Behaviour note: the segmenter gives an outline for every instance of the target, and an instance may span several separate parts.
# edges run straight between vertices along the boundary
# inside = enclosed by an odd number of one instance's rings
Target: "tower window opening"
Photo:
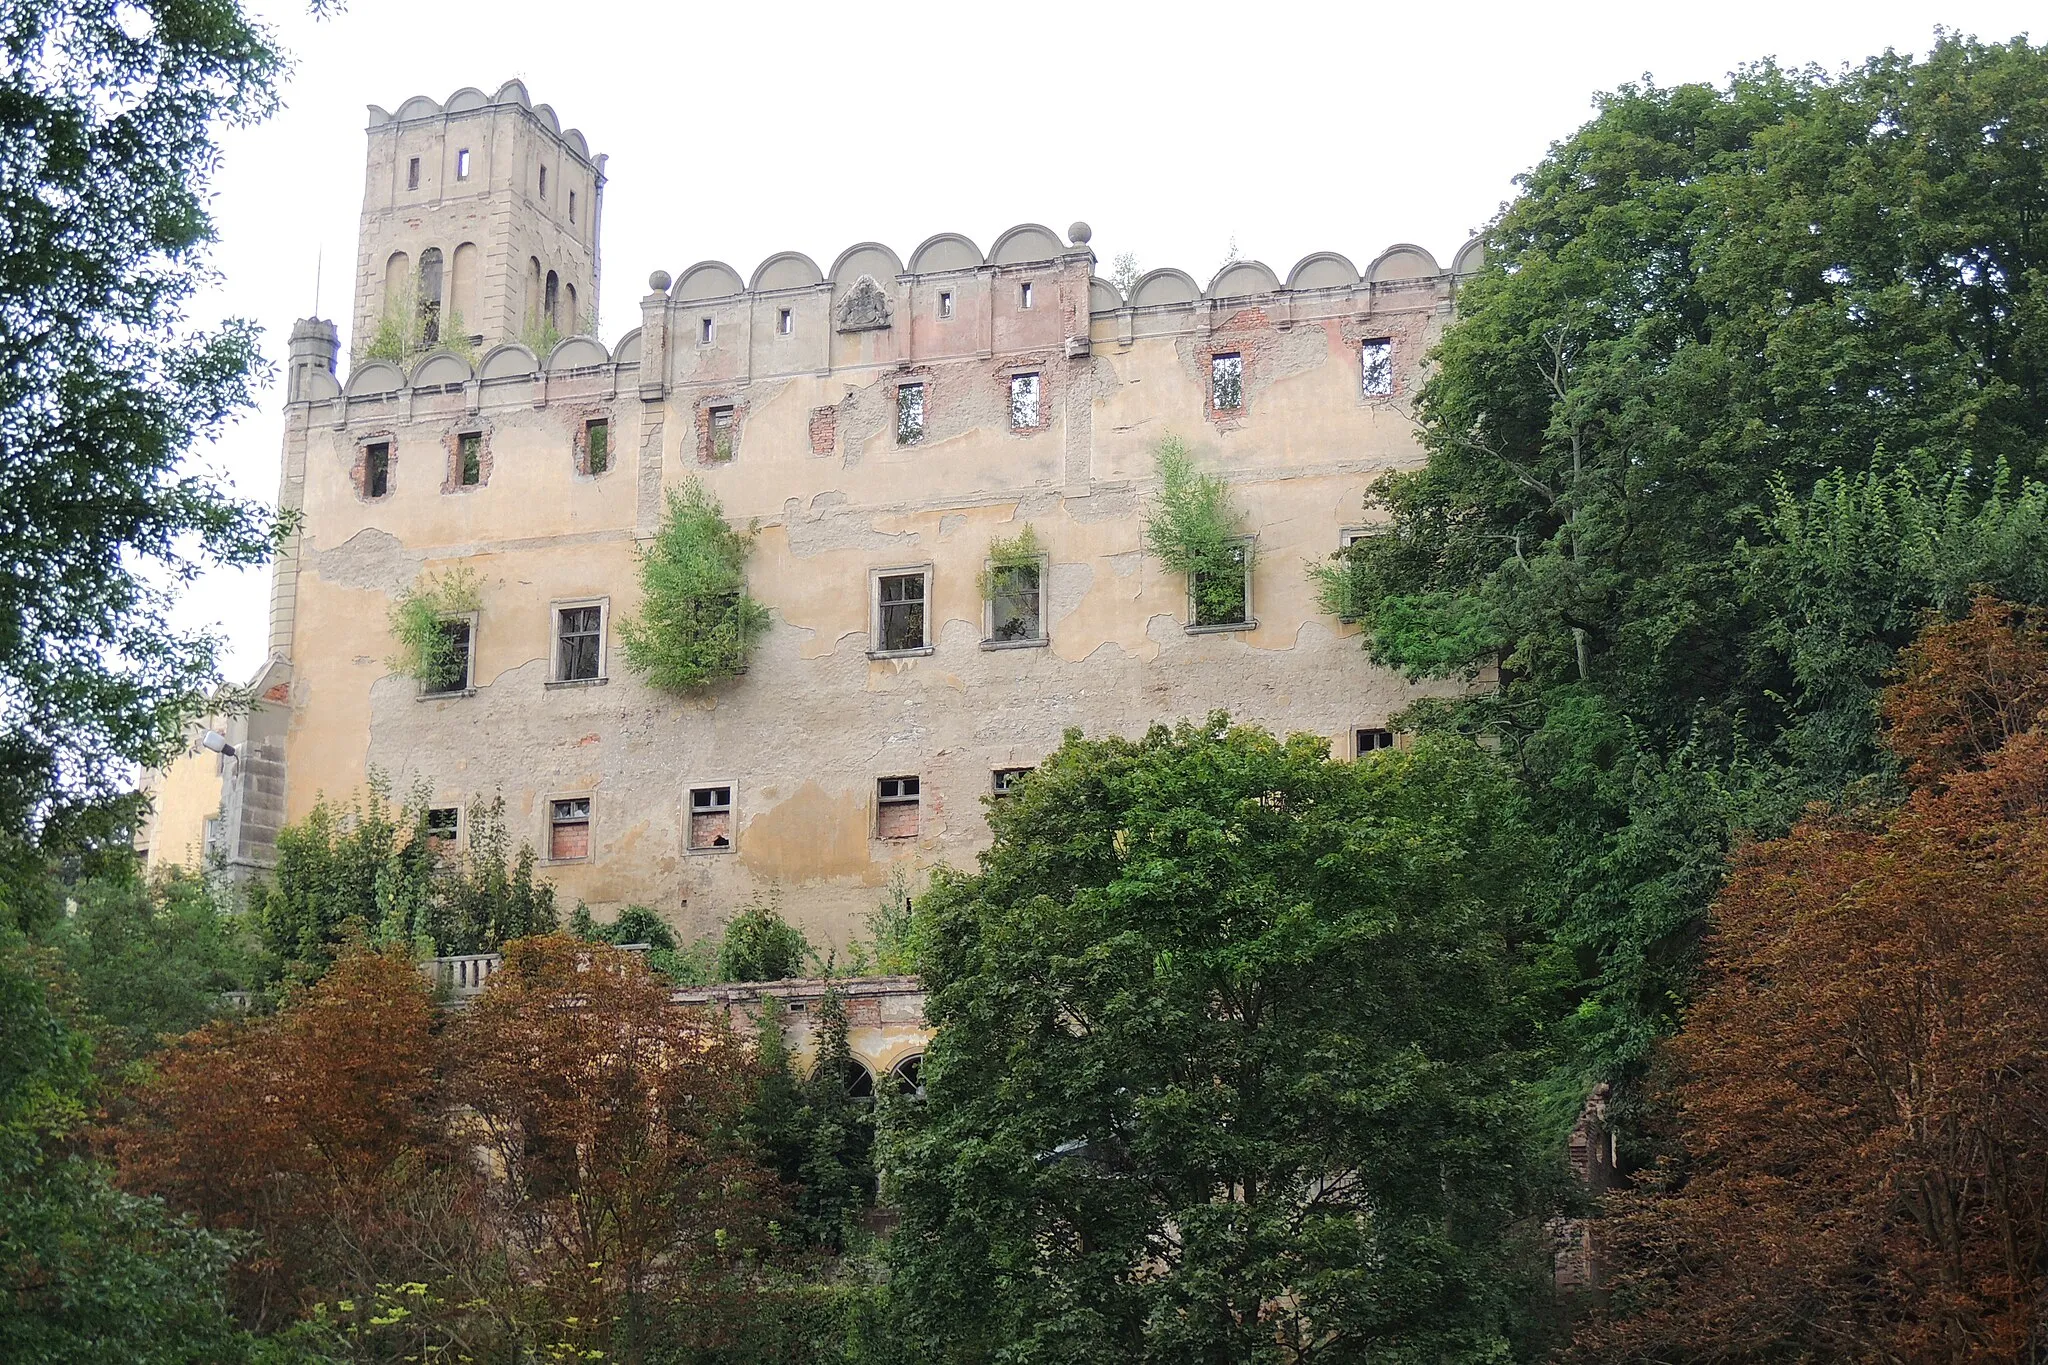
[[[571,190],[568,196],[568,218],[572,224],[576,222],[577,218],[576,191]]]
[[[949,291],[939,293],[938,308],[938,316],[942,319],[951,319],[954,315],[954,295]]]
[[[456,179],[461,180],[468,180],[470,172],[470,150],[466,148],[457,150],[456,159]]]
[[[546,324],[560,330],[558,311],[560,298],[560,281],[556,271],[548,271],[545,277],[543,301],[544,316]]]
[[[417,307],[422,341],[429,346],[440,341],[441,300],[443,285],[443,255],[438,247],[429,247],[421,253],[417,281]]]
[[[547,195],[548,176],[546,167],[542,164],[538,171],[538,193],[540,198],[545,199]]]
[[[699,334],[699,345],[711,345],[713,338],[713,318],[704,316],[700,319]]]
[[[379,442],[368,445],[365,451],[364,484],[365,497],[382,498],[389,492],[390,460],[390,446],[388,442]]]
[[[1020,287],[1020,309],[1030,309],[1033,305],[1033,285],[1029,282],[1023,282]]]
[[[416,190],[420,187],[421,171],[421,162],[419,157],[413,157],[409,159],[407,175],[407,189]]]
[[[780,335],[788,336],[793,334],[794,327],[793,310],[785,308],[778,311],[778,331]]]

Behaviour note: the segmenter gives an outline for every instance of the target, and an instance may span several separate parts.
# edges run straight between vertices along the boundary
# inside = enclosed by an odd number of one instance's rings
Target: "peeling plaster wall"
[[[1303,566],[1331,554],[1377,475],[1420,460],[1404,405],[1449,311],[1453,277],[1361,282],[1320,256],[1295,269],[1315,286],[1215,301],[1184,296],[1126,302],[1092,276],[1093,254],[1020,228],[998,264],[906,273],[884,247],[855,247],[830,273],[786,252],[756,272],[757,289],[715,261],[651,281],[641,324],[613,363],[492,362],[490,379],[409,387],[395,373],[291,405],[287,486],[305,509],[294,579],[280,579],[280,619],[291,623],[287,813],[301,819],[320,796],[345,797],[374,769],[445,804],[503,795],[514,831],[544,851],[550,799],[591,797],[591,857],[543,866],[565,905],[652,905],[688,936],[713,929],[750,898],[772,893],[815,940],[842,945],[859,932],[893,866],[969,865],[987,840],[983,808],[995,769],[1036,764],[1069,729],[1126,733],[1219,709],[1278,730],[1320,733],[1344,756],[1354,728],[1379,725],[1425,691],[1367,663],[1354,630],[1318,612]],[[619,625],[637,606],[636,550],[657,524],[663,495],[699,477],[736,522],[759,525],[749,582],[773,621],[746,676],[685,698],[653,691],[623,665]],[[1229,481],[1258,545],[1250,630],[1189,634],[1187,585],[1141,552],[1156,442],[1171,432]],[[386,665],[390,603],[418,575],[461,565],[482,584],[471,693],[427,700]],[[991,542],[1030,522],[1048,552],[1044,647],[987,649],[977,578]],[[929,565],[930,653],[869,657],[874,572]],[[553,604],[574,600],[606,604],[606,677],[598,685],[550,686]],[[686,850],[688,789],[733,788],[733,849]],[[877,778],[918,775],[922,801],[915,838],[875,838]],[[444,491],[451,441],[467,430],[488,431],[491,467],[485,486]],[[1361,394],[1358,343],[1395,337],[1398,390],[1391,400]],[[1209,409],[1209,357],[1221,350],[1245,356],[1243,408],[1221,415]],[[887,299],[888,326],[839,331],[840,302],[863,276]],[[369,435],[392,440],[392,492],[368,501],[355,473]],[[579,433],[593,416],[611,419],[613,465],[601,475],[579,471]],[[1042,423],[1019,432],[1008,425],[1010,375],[1040,375]],[[704,464],[705,412],[728,403],[737,410],[735,458]],[[896,389],[925,384],[925,437],[896,443]]]

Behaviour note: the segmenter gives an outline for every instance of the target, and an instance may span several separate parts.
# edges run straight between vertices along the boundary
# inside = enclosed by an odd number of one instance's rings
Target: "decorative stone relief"
[[[872,275],[862,275],[841,302],[838,311],[837,330],[843,333],[870,330],[885,329],[891,326],[889,300]]]

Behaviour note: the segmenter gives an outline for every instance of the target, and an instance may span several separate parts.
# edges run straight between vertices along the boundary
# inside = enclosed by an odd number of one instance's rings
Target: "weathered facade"
[[[1365,265],[1317,252],[1282,276],[1253,260],[1231,263],[1205,285],[1177,269],[1152,270],[1124,293],[1100,275],[1087,228],[1015,227],[984,249],[957,233],[936,234],[907,254],[859,242],[822,267],[795,251],[774,254],[747,275],[715,260],[652,275],[634,326],[611,344],[573,334],[539,355],[520,340],[595,314],[603,160],[515,84],[374,113],[353,318],[359,349],[392,306],[431,310],[485,340],[398,364],[360,358],[341,373],[332,324],[310,319],[294,330],[280,500],[304,519],[276,567],[264,707],[246,723],[276,737],[284,819],[357,789],[374,769],[450,808],[499,794],[566,900],[603,912],[642,902],[694,935],[771,888],[816,941],[846,942],[895,866],[969,865],[986,838],[983,803],[1077,728],[1122,734],[1220,708],[1277,730],[1320,733],[1341,756],[1374,746],[1417,689],[1367,661],[1351,626],[1319,610],[1303,569],[1363,529],[1362,495],[1376,476],[1420,458],[1407,405],[1476,243],[1444,268],[1423,248],[1398,244]],[[759,524],[748,583],[774,619],[745,676],[686,696],[655,691],[625,665],[619,625],[637,609],[636,551],[656,530],[668,491],[699,478],[736,522]],[[1253,552],[1244,619],[1198,622],[1188,584],[1141,548],[1159,441],[1172,435],[1231,484]],[[481,583],[462,685],[434,695],[388,665],[392,600],[424,575],[463,566]],[[999,603],[984,599],[990,545],[1030,525],[1044,557]],[[195,816],[166,776],[152,856],[183,857]],[[267,814],[228,859],[260,867]],[[244,799],[229,759],[218,776],[223,807]]]

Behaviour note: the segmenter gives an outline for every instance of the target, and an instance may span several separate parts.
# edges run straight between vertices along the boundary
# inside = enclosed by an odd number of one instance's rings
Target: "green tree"
[[[662,524],[639,558],[642,599],[640,614],[622,626],[627,661],[656,687],[681,693],[745,673],[755,643],[769,626],[769,611],[746,593],[745,568],[755,530],[738,531],[727,524],[719,503],[694,477],[680,490],[670,490]]]
[[[1530,948],[1540,854],[1523,821],[1524,800],[1498,763],[1472,744],[1436,739],[1359,764],[1330,761],[1323,739],[1234,728],[1223,714],[1132,740],[1068,738],[991,816],[993,842],[975,875],[940,875],[920,902],[929,1018],[937,1032],[922,1069],[926,1095],[884,1128],[882,1166],[903,1226],[891,1241],[895,1301],[925,1358],[948,1361],[1437,1360],[1506,1358],[1535,1272],[1547,1163],[1532,1156],[1530,1007],[1539,955]]]
[[[17,883],[5,907],[19,915],[46,852],[108,831],[109,805],[132,764],[153,764],[174,750],[216,672],[217,642],[167,624],[174,593],[206,564],[254,565],[268,558],[276,526],[261,505],[228,497],[217,474],[188,467],[188,457],[235,415],[252,407],[261,362],[252,325],[233,320],[210,332],[191,327],[185,309],[205,274],[208,187],[222,129],[261,120],[274,106],[280,53],[232,0],[162,0],[136,7],[83,0],[23,0],[8,7],[0,66],[0,242],[0,540],[0,844],[0,868]]]
[[[2048,49],[1942,36],[1922,60],[1889,52],[1838,76],[1759,63],[1724,86],[1628,86],[1602,98],[1596,119],[1554,147],[1487,232],[1488,268],[1464,285],[1418,402],[1427,465],[1380,480],[1369,499],[1391,522],[1322,573],[1325,605],[1361,619],[1371,655],[1414,676],[1471,676],[1497,666],[1499,693],[1416,719],[1494,734],[1527,778],[1537,821],[1558,836],[1563,942],[1579,955],[1587,986],[1574,1021],[1588,1066],[1627,1081],[1685,999],[1704,915],[1735,831],[1781,832],[1802,804],[1881,768],[1868,699],[1919,610],[1950,599],[1956,579],[2000,559],[1998,535],[2039,545],[2036,478],[2048,443],[2048,243],[2036,221],[2048,184]],[[1903,497],[1933,508],[1927,551],[1870,571],[1920,530],[1885,520]],[[1854,542],[1817,540],[1793,507],[1807,507]],[[1981,518],[1987,539],[1948,536]]]
[[[850,1089],[858,1068],[850,1052],[844,995],[836,988],[829,988],[820,1002],[814,1026],[815,1054],[812,1069],[802,1088],[803,1106],[801,1117],[804,1145],[800,1166],[796,1209],[808,1226],[808,1239],[834,1252],[845,1248],[861,1217],[875,1202],[874,1095],[856,1096]]]
[[[751,901],[726,924],[718,955],[718,980],[731,982],[779,980],[794,977],[807,968],[816,955],[803,931],[782,918],[777,901],[773,897]]]
[[[116,1360],[144,1365],[224,1365],[247,1358],[249,1344],[226,1310],[225,1275],[239,1248],[237,1241],[196,1229],[155,1201],[118,1192],[84,1151],[80,1133],[91,1104],[91,1048],[17,940],[0,949],[0,1129],[0,1357],[15,1365],[67,1365],[86,1360]]]

